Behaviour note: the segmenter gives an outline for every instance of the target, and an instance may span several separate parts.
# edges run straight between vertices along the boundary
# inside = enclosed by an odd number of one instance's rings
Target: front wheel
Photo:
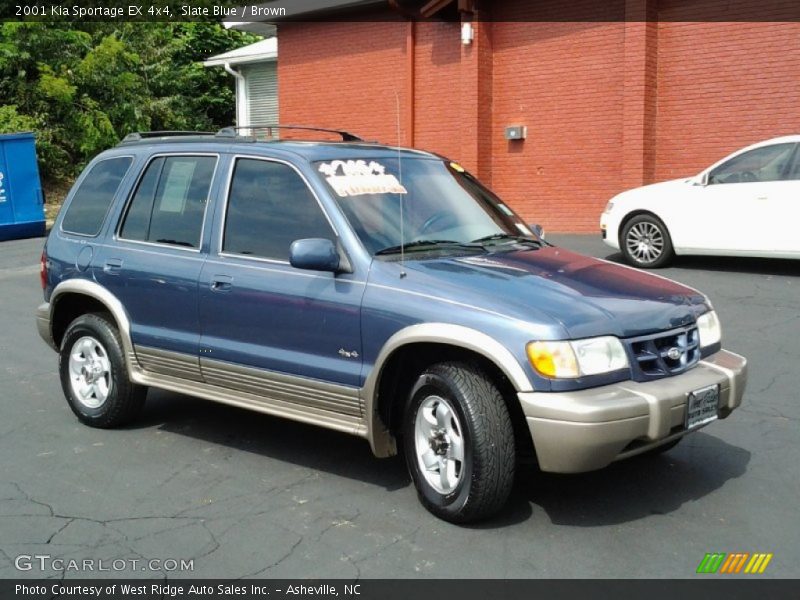
[[[515,449],[513,429],[507,408],[499,390],[487,375],[478,368],[462,363],[440,363],[427,369],[419,378],[411,391],[404,417],[403,440],[406,462],[422,503],[430,512],[447,521],[460,523],[487,518],[504,506],[511,491],[515,469]]]
[[[658,217],[648,214],[642,214],[634,217],[627,222],[622,231],[620,247],[625,260],[633,266],[641,268],[657,268],[665,266],[669,263],[673,255],[673,248],[668,230],[664,224]]]

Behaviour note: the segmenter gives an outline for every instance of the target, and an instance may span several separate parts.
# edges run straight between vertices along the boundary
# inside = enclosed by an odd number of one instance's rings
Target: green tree
[[[257,41],[256,36],[228,30],[213,22],[171,23],[79,23],[3,22],[0,26],[0,132],[31,130],[36,132],[42,172],[45,179],[60,180],[73,178],[90,158],[131,132],[168,129],[211,130],[233,122],[235,111],[233,81],[220,69],[205,69],[200,62],[206,57]]]

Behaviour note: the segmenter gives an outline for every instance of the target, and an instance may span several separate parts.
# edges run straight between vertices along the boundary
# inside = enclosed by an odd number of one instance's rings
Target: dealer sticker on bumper
[[[708,423],[718,418],[719,386],[716,384],[693,391],[688,394],[687,403],[686,429],[691,429]]]

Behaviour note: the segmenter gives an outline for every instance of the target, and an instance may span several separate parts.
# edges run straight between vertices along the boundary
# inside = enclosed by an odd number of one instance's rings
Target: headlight
[[[705,347],[721,342],[721,326],[715,311],[712,310],[700,316],[697,320],[700,342],[701,347]]]
[[[613,201],[609,201],[606,206],[604,210],[605,213],[610,213],[612,210],[614,206],[614,202]]]
[[[542,375],[552,378],[574,378],[611,372],[628,367],[627,354],[618,338],[609,336],[581,340],[565,341],[540,341],[532,342],[527,345],[527,355],[533,367]]]

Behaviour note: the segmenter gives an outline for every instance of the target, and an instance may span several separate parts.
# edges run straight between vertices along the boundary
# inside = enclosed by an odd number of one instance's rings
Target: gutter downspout
[[[407,62],[406,71],[406,88],[405,92],[407,107],[405,128],[406,130],[406,136],[405,145],[409,147],[414,147],[415,119],[415,87],[416,67],[415,63],[416,29],[414,20],[409,20],[407,25],[406,48],[406,58]]]
[[[236,80],[236,116],[237,126],[249,125],[249,106],[246,79],[240,72],[232,68],[229,62],[225,62],[223,66],[226,72],[233,76]],[[250,135],[249,131],[240,130],[243,135]]]

